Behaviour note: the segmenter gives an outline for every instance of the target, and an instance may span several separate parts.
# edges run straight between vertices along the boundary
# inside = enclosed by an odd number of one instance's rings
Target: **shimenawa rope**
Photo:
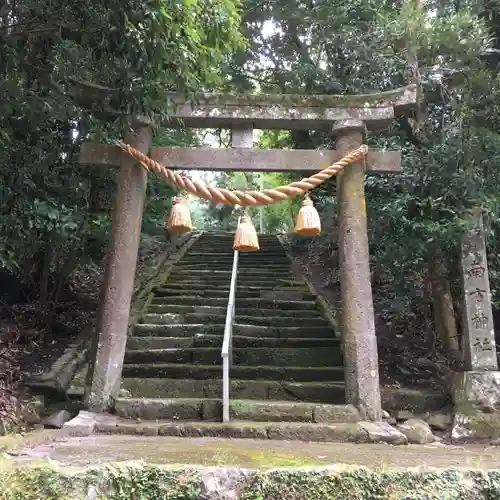
[[[205,200],[223,204],[230,204],[244,206],[257,206],[274,204],[284,200],[293,198],[308,192],[325,182],[332,177],[341,173],[345,166],[355,162],[366,156],[369,148],[364,144],[338,161],[309,177],[287,185],[262,191],[235,191],[208,185],[203,182],[191,179],[167,168],[129,145],[117,140],[116,145],[132,157],[144,168],[149,172],[153,172],[161,177],[170,184],[188,192]]]

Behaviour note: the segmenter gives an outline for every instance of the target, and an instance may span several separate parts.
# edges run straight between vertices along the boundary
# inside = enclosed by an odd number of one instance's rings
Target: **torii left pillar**
[[[91,355],[85,395],[85,405],[89,411],[98,412],[106,411],[111,406],[119,391],[125,351],[126,347],[130,308],[133,291],[147,180],[147,172],[135,165],[135,160],[123,153],[117,177],[117,190],[115,210],[113,216],[112,234],[107,257],[107,266],[103,284],[100,307]],[[142,124],[133,124],[124,141],[145,154],[149,153],[152,142],[152,134],[150,128]]]

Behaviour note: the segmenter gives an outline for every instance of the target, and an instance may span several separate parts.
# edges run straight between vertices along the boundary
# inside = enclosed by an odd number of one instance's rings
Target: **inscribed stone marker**
[[[467,370],[498,370],[490,290],[483,223],[481,213],[475,212],[473,227],[467,231],[463,238],[461,248],[461,260],[464,302],[463,310],[464,320],[464,334],[463,345]]]

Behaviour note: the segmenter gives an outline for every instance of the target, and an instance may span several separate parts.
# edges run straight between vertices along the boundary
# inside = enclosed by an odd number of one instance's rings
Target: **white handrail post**
[[[232,268],[230,288],[226,317],[223,342],[221,356],[222,354],[223,368],[223,422],[229,422],[230,418],[229,411],[230,387],[230,378],[229,369],[232,362],[232,330],[235,312],[235,301],[237,277],[238,259],[239,252],[234,250],[233,264]]]

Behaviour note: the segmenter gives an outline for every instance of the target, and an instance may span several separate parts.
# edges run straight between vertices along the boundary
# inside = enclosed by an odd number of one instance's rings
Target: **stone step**
[[[217,245],[223,246],[228,244],[232,247],[234,240],[234,232],[230,238],[224,239],[207,239],[201,238],[197,240],[195,245],[196,247],[203,246],[208,246],[212,248]],[[281,242],[277,238],[271,239],[267,239],[262,235],[258,235],[259,244],[262,249],[264,248],[276,246],[282,246]]]
[[[217,254],[234,255],[233,244],[226,244],[215,243],[213,244],[204,243],[195,245],[190,249],[189,253],[202,254],[204,255],[209,254]],[[259,255],[272,254],[278,254],[283,255],[285,252],[284,247],[277,245],[264,244],[260,243],[260,250],[253,252],[240,252],[239,256],[251,257]]]
[[[128,337],[127,344],[127,348],[131,350],[164,349],[202,347],[212,347],[221,348],[223,340],[223,334],[215,335],[196,334],[191,337],[173,337],[155,336],[147,337],[143,336],[133,337]],[[335,338],[285,338],[263,337],[233,336],[232,341],[233,348],[240,348],[263,347],[275,348],[279,347],[296,349],[314,347],[335,347],[340,348],[340,340]]]
[[[178,273],[182,270],[184,275],[197,275],[211,277],[216,276],[223,277],[221,278],[231,277],[232,271],[231,269],[223,270],[215,270],[204,267],[200,269],[184,270],[180,269],[180,266],[175,266],[171,274],[174,275]],[[250,275],[279,275],[279,272],[271,272],[266,267],[261,266],[254,268],[238,269],[238,277]],[[289,266],[287,266],[287,270],[290,276],[284,276],[283,279],[293,279],[293,275]]]
[[[269,300],[258,298],[244,298],[236,297],[236,307],[244,309],[251,308],[290,310],[291,309],[295,311],[300,310],[304,310],[315,311],[317,306],[316,301],[293,301]],[[184,295],[185,296],[167,297],[153,297],[151,305],[170,305],[174,304],[213,307],[220,307],[227,308],[228,301],[228,297],[222,298],[209,298]]]
[[[248,380],[237,379],[232,377],[230,381],[230,394],[232,398],[238,399],[277,400],[312,402],[331,404],[345,404],[345,386],[343,382],[296,382],[292,381]],[[160,398],[222,398],[222,379],[210,379],[206,380],[194,379],[150,378],[123,378],[122,383],[122,388],[127,390],[131,397]]]
[[[199,287],[190,289],[180,288],[164,288],[155,290],[155,294],[152,299],[154,303],[158,303],[165,297],[174,298],[172,297],[189,296],[200,298],[222,298],[228,301],[229,291],[229,286],[225,289],[206,289],[200,286]],[[255,298],[257,299],[262,298],[261,295],[270,297],[274,295],[272,291],[238,289],[236,295],[237,299]],[[298,292],[280,292],[283,294],[288,294],[295,299],[308,301],[315,300],[316,297],[310,293]],[[280,293],[278,293],[273,296],[279,297],[280,297]]]
[[[168,281],[174,281],[199,280],[210,283],[214,282],[225,283],[230,283],[231,277],[231,270],[217,270],[213,269],[193,270],[185,270],[174,268],[168,277]],[[273,284],[277,284],[282,280],[292,279],[292,274],[290,270],[286,273],[268,271],[264,269],[258,270],[251,270],[239,272],[237,277],[238,283],[253,284],[254,281],[260,283],[266,282]]]
[[[184,291],[185,290],[221,290],[229,292],[230,282],[226,282],[223,284],[202,283],[198,281],[194,282],[194,283],[187,280],[182,281],[172,282],[169,281],[161,286],[157,286],[153,291],[156,295],[162,293],[162,290],[173,290],[175,289]],[[289,285],[280,283],[269,286],[256,286],[249,284],[242,285],[237,283],[237,293],[248,291],[267,292],[272,290],[279,291],[299,291],[303,293],[309,293],[309,289],[306,283],[301,284]]]
[[[217,280],[211,281],[208,279],[199,279],[195,280],[181,279],[175,281],[170,279],[162,285],[156,288],[155,291],[160,291],[165,288],[170,289],[179,289],[183,290],[198,289],[224,290],[229,292],[230,281],[225,280],[222,282]],[[287,285],[286,283],[278,282],[261,281],[249,283],[242,283],[238,280],[237,287],[237,291],[244,291],[248,290],[253,291],[269,291],[273,290],[280,291],[308,291],[308,287],[305,283],[301,285]]]
[[[206,253],[226,253],[233,254],[233,241],[229,242],[217,242],[199,241],[190,249],[195,252]],[[255,252],[240,252],[240,255],[257,255],[262,253],[275,252],[284,252],[284,247],[278,243],[274,243],[259,241],[259,250]]]
[[[224,277],[215,275],[211,278],[209,275],[185,276],[181,273],[176,275],[169,275],[168,280],[163,284],[166,288],[175,285],[203,286],[207,288],[222,287],[229,289],[230,283],[230,277]],[[287,285],[287,283],[278,277],[268,276],[263,275],[257,276],[246,275],[244,276],[238,276],[237,283],[238,288],[243,289],[247,287],[257,287],[263,289],[282,289],[302,287],[306,287],[305,282],[301,285]]]
[[[286,256],[270,255],[262,255],[257,258],[244,258],[238,259],[238,267],[253,266],[257,266],[261,265],[267,267],[278,266],[287,267],[291,267],[291,261]],[[212,264],[221,262],[231,267],[233,263],[233,257],[228,255],[228,256],[221,255],[208,258],[202,255],[185,255],[178,264],[195,264],[202,265],[207,262]]]
[[[233,261],[234,257],[234,254],[231,247],[217,248],[208,248],[207,246],[206,250],[195,248],[185,254],[185,257],[195,257],[201,260],[210,260],[214,261],[223,258]],[[277,248],[275,249],[268,249],[247,253],[240,253],[238,257],[238,261],[264,261],[270,258],[276,258],[281,260],[290,262],[288,255],[283,248]]]
[[[226,317],[225,310],[222,314],[196,313],[176,314],[178,313],[147,313],[142,316],[141,322],[151,324],[205,324],[224,325]],[[269,315],[264,317],[241,315],[236,311],[235,322],[242,324],[265,326],[279,326],[283,327],[296,326],[320,326],[325,327],[330,324],[321,316],[311,318],[303,317]]]
[[[311,367],[337,366],[342,364],[342,354],[339,346],[329,347],[289,348],[282,347],[274,348],[267,347],[233,348],[232,352],[233,358],[233,365],[256,366],[264,366],[271,365],[277,367],[284,366]],[[182,363],[198,365],[222,365],[221,347],[193,347],[191,348],[155,349],[145,350],[127,350],[124,362],[128,364],[169,363],[177,364]]]
[[[155,435],[194,438],[208,437],[213,438],[239,439],[282,440],[308,442],[330,442],[373,443],[386,442],[390,444],[406,444],[407,440],[405,436],[385,422],[380,423],[364,422],[333,423],[265,422],[232,421],[228,423],[195,421],[145,421],[137,422],[118,417],[98,419],[95,429],[97,433],[107,434],[157,436]],[[327,498],[324,496],[313,496],[307,498]],[[264,498],[260,496],[252,498]]]
[[[196,263],[181,262],[174,267],[174,272],[193,273],[196,271],[204,271],[209,270],[217,272],[232,272],[232,263],[219,261],[215,262],[206,261],[202,264]],[[282,274],[286,276],[290,274],[291,270],[290,265],[260,265],[257,263],[238,266],[238,276],[248,274],[255,272],[257,274],[266,274],[275,275]]]
[[[195,246],[197,247],[205,245],[212,247],[216,246],[217,244],[221,245],[225,245],[230,244],[231,248],[234,241],[234,233],[226,238],[208,238],[200,237],[196,242]],[[267,238],[263,235],[258,235],[259,243],[262,248],[265,248],[273,246],[282,246],[281,242],[275,237],[271,238]]]
[[[290,268],[292,262],[287,258],[283,258],[275,256],[265,256],[258,259],[249,260],[247,259],[238,260],[238,269],[249,267],[260,267],[271,268],[275,267],[286,268]],[[186,256],[179,261],[175,266],[181,266],[185,265],[202,267],[208,264],[212,265],[221,264],[232,269],[233,259],[228,257],[223,257],[208,259],[202,256]]]
[[[292,263],[288,258],[274,255],[268,255],[266,256],[262,256],[257,259],[238,259],[238,269],[246,267],[284,267],[282,268],[290,267]],[[209,265],[221,264],[232,269],[233,261],[233,257],[222,257],[207,258],[203,256],[185,256],[175,265],[196,265],[201,266],[211,264]]]
[[[358,423],[321,424],[299,423],[262,423],[257,422],[253,423],[233,421],[229,423],[211,422],[160,422],[148,421],[138,423],[116,417],[116,423],[108,419],[98,422],[95,429],[97,433],[106,434],[155,436],[170,436],[192,438],[208,437],[215,438],[274,440],[330,442],[354,442],[358,443],[373,442],[366,431]]]
[[[237,379],[264,380],[283,380],[301,382],[326,381],[342,381],[344,377],[344,371],[342,366],[314,367],[303,367],[285,366],[281,367],[273,366],[232,366],[231,371],[231,376]],[[222,375],[222,366],[175,364],[124,364],[123,371],[123,378],[166,378],[189,379],[220,379]]]
[[[329,405],[325,404],[283,401],[274,401],[242,400],[232,399],[229,404],[230,418],[235,420],[259,422],[294,422],[327,423],[357,422],[361,420],[358,410],[353,405]],[[190,421],[200,420],[207,421],[222,421],[222,400],[216,399],[177,398],[171,399],[127,398],[118,398],[115,402],[114,410],[115,414],[128,419]]]
[[[216,259],[220,257],[229,257],[232,259],[234,256],[234,252],[225,248],[222,250],[214,247],[209,249],[203,250],[196,246],[193,246],[184,256],[195,256],[199,258]],[[237,260],[255,260],[270,255],[280,256],[288,260],[287,255],[283,247],[277,247],[273,248],[268,248],[256,252],[246,253],[240,253]]]
[[[300,318],[323,319],[322,315],[316,310],[312,310],[297,308],[296,310],[292,309],[245,307],[241,304],[236,306],[236,311],[237,317],[244,316],[255,318],[259,318],[271,316],[282,318]],[[227,311],[227,306],[222,307],[195,305],[165,304],[152,304],[147,307],[147,313],[158,314],[192,314],[219,315],[226,315]],[[182,303],[182,298],[178,300]]]
[[[321,326],[287,326],[283,327],[275,326],[263,326],[234,323],[233,326],[233,335],[256,338],[269,337],[285,339],[306,338],[317,338],[330,339],[336,337],[331,325]],[[139,323],[134,326],[134,333],[136,336],[177,337],[192,337],[195,335],[223,335],[224,329],[224,323],[220,323],[219,325],[198,323],[188,324],[163,324]]]

